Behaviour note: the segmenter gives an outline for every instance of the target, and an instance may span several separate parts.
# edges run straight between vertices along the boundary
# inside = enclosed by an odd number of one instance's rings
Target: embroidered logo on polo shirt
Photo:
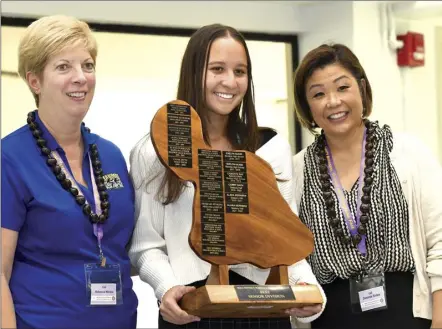
[[[115,189],[119,189],[124,187],[120,178],[118,174],[112,173],[113,174],[108,174],[103,176],[104,182],[104,184],[108,190]]]

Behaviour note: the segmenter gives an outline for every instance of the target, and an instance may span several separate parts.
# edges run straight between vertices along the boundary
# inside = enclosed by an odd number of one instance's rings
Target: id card
[[[112,283],[113,284],[97,283],[91,283],[91,294],[90,305],[116,305],[116,284]]]
[[[372,273],[370,274],[362,275],[355,278],[350,278],[350,292],[351,306],[353,313],[359,313],[369,311],[378,311],[387,309],[386,286],[384,273]]]
[[[119,264],[108,264],[104,266],[101,266],[97,264],[85,264],[84,269],[85,269],[87,301],[87,306],[110,306],[121,305],[123,302],[121,276],[120,268]]]

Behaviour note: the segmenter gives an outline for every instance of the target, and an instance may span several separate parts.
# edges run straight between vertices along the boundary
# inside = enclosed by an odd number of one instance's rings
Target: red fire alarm
[[[424,38],[423,34],[411,32],[406,33],[408,34],[402,35],[398,35],[396,40],[401,40],[404,44],[402,48],[398,49],[397,53],[398,59],[398,66],[404,66],[415,67],[424,65],[425,54],[424,43]]]

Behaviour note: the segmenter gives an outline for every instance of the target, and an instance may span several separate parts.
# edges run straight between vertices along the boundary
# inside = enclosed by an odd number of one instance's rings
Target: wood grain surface
[[[225,255],[219,256],[203,252],[202,228],[205,224],[201,220],[201,210],[200,171],[198,157],[199,152],[212,149],[206,144],[203,138],[201,121],[196,111],[190,105],[183,101],[175,100],[164,105],[158,110],[151,123],[151,136],[154,147],[160,159],[165,166],[170,168],[179,178],[185,181],[191,181],[195,187],[192,228],[189,237],[189,244],[198,256],[211,264],[222,265],[249,263],[261,268],[269,268],[281,265],[288,266],[307,257],[313,251],[313,237],[310,231],[293,212],[282,196],[277,186],[275,175],[270,165],[260,157],[251,152],[239,150],[234,152],[244,152],[245,160],[248,196],[248,214],[226,212],[226,199],[220,201],[225,203],[223,219],[223,232],[216,231],[217,239],[224,240]],[[191,158],[187,159],[192,168],[176,167],[169,164],[169,142],[175,136],[168,136],[171,130],[181,129],[183,122],[191,129],[191,145],[186,152],[191,152]],[[168,114],[168,106],[178,106],[178,108],[190,108],[190,115]],[[226,183],[223,179],[223,191],[226,196]],[[226,175],[226,170],[223,165],[222,176]]]

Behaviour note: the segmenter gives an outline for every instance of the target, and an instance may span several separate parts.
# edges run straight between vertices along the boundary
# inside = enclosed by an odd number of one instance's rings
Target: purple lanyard
[[[357,199],[357,206],[356,210],[357,212],[356,216],[353,215],[346,199],[342,185],[337,174],[337,172],[330,149],[326,142],[326,155],[328,163],[328,171],[332,179],[333,185],[338,198],[339,204],[348,228],[352,236],[358,235],[357,230],[360,224],[361,210],[360,211],[364,174],[365,153],[366,135],[366,128],[364,128],[361,159]],[[358,245],[358,249],[361,254],[365,256],[366,252],[366,236],[361,234],[361,240]]]
[[[56,159],[60,166],[62,171],[67,176],[65,177],[72,182],[72,186],[78,190],[78,194],[84,197],[86,205],[88,203],[77,183],[70,173],[61,157],[56,150],[51,152],[52,156]],[[90,167],[91,180],[93,191],[95,207],[95,211],[98,216],[102,213],[101,206],[98,189],[95,180],[93,176],[93,169],[91,160],[88,155]],[[93,230],[94,234],[97,238],[100,255],[99,254],[101,265],[104,266],[105,264],[105,258],[102,249],[101,245],[101,241],[104,235],[103,230],[103,224],[93,224]]]

